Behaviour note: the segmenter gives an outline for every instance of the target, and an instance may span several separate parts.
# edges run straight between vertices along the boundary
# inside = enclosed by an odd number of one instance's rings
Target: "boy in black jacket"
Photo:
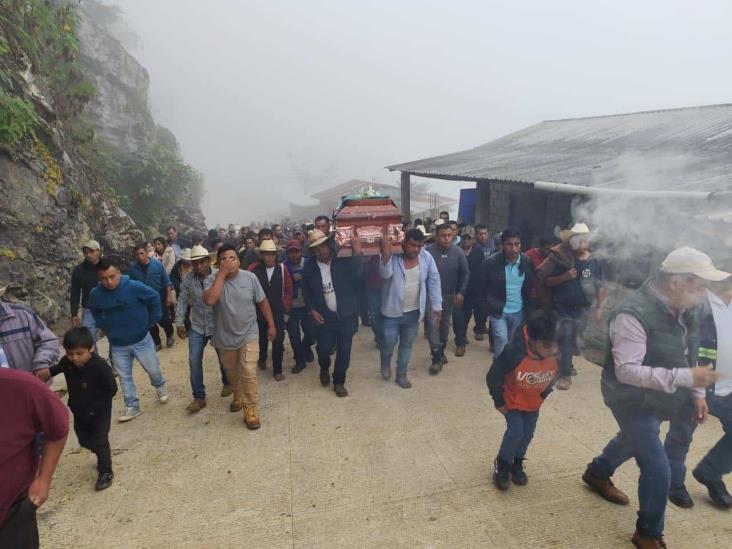
[[[490,394],[498,411],[505,416],[507,427],[494,466],[493,482],[499,490],[508,490],[510,478],[516,485],[525,485],[529,480],[522,467],[528,447],[533,437],[541,405],[552,389],[558,366],[555,356],[557,352],[556,333],[556,322],[542,311],[536,311],[531,315],[523,328],[516,331],[511,341],[499,356],[495,358],[486,378]]]
[[[50,368],[51,377],[63,372],[68,390],[68,405],[74,415],[74,430],[81,446],[91,450],[97,457],[98,477],[95,486],[95,490],[103,490],[111,485],[114,477],[112,469],[111,452],[108,435],[110,428],[112,398],[118,392],[112,369],[106,361],[94,352],[95,342],[91,333],[86,327],[77,327],[67,331],[62,342],[67,355],[56,365]]]

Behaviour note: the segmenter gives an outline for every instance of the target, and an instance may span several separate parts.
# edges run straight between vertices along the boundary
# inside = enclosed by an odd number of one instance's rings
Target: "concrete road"
[[[341,399],[319,385],[315,363],[296,376],[289,373],[293,358],[286,352],[286,381],[275,383],[269,370],[259,373],[262,428],[254,433],[244,429],[241,415],[228,413],[229,400],[219,397],[221,386],[213,351],[206,350],[205,373],[209,393],[208,407],[193,417],[184,412],[190,398],[186,342],[160,353],[171,395],[170,403],[159,405],[143,371],[136,365],[143,415],[126,424],[113,423],[111,435],[116,480],[107,492],[94,492],[95,460],[71,435],[55,477],[51,497],[39,514],[43,547],[115,547],[378,548],[412,547],[423,548],[597,548],[630,547],[637,507],[635,462],[625,464],[616,476],[615,483],[632,497],[630,506],[616,507],[585,489],[579,478],[588,462],[616,432],[616,426],[599,393],[599,367],[580,360],[579,373],[570,392],[554,391],[544,406],[526,464],[530,484],[500,494],[490,483],[491,466],[504,429],[503,417],[493,409],[484,381],[490,358],[487,341],[470,343],[465,357],[454,358],[452,344],[448,348],[449,363],[438,377],[429,376],[427,342],[419,335],[410,369],[411,391],[380,380],[372,334],[363,328],[356,336],[347,386],[351,396]],[[691,478],[687,485],[697,505],[688,511],[669,506],[666,521],[670,548],[732,547],[732,515],[712,508],[702,487]],[[688,462],[690,469],[722,433],[714,417],[697,434]],[[113,403],[116,416],[123,406],[120,393]]]

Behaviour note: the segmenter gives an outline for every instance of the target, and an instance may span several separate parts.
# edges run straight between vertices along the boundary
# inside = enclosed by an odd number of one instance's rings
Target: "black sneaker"
[[[429,368],[429,372],[430,374],[435,375],[439,374],[442,369],[442,364],[439,359],[438,357],[437,359],[433,359],[431,366]]]
[[[694,469],[692,473],[693,476],[696,480],[707,488],[709,496],[713,503],[718,507],[724,509],[732,509],[732,497],[727,490],[726,486],[722,480],[708,480],[701,476],[697,469]]]
[[[522,486],[526,485],[528,482],[528,478],[524,470],[523,464],[524,458],[515,458],[514,462],[511,466],[510,471],[510,476],[513,483]]]
[[[166,339],[166,344],[167,348],[171,348],[174,346],[175,342],[174,337],[172,336],[167,338]]]
[[[306,363],[314,362],[315,358],[314,357],[313,351],[309,348],[308,347],[305,351],[305,359]]]
[[[111,472],[99,472],[97,480],[95,484],[95,490],[100,491],[108,488],[113,484],[114,474]]]
[[[510,481],[509,482],[510,464],[499,457],[495,457],[494,464],[493,483],[499,490],[504,491],[508,490]]]
[[[694,506],[694,502],[684,485],[679,488],[668,492],[668,498],[672,503],[681,508],[691,508]]]
[[[294,375],[304,370],[307,365],[306,362],[296,362],[291,371]]]

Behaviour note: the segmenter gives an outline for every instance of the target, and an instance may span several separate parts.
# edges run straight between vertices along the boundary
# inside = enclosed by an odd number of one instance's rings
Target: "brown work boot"
[[[229,411],[232,412],[237,412],[243,409],[243,404],[238,402],[232,401],[229,407]]]
[[[335,386],[334,384],[334,390],[337,397],[344,397],[348,396],[348,392],[344,385],[340,384],[336,384]]]
[[[204,397],[203,399],[195,398],[186,408],[187,411],[192,414],[198,412],[202,409],[206,407],[206,400]]]
[[[667,549],[667,546],[662,536],[656,538],[648,536],[643,536],[636,530],[631,540],[634,546],[640,549]]]
[[[321,367],[320,370],[320,380],[321,384],[325,387],[329,385],[330,383],[330,379],[329,368],[327,367]]]
[[[620,490],[616,487],[610,479],[603,479],[594,475],[588,465],[582,477],[583,482],[600,494],[606,500],[619,505],[627,505],[629,501],[628,497]]]
[[[259,369],[264,370],[266,369],[266,360],[260,359],[257,363]]]
[[[456,357],[463,357],[465,354],[466,350],[464,345],[461,345],[456,347],[455,354]]]
[[[260,428],[261,424],[256,411],[256,406],[249,405],[244,407],[244,420],[246,427],[250,430],[255,430]]]
[[[233,392],[230,385],[224,385],[222,388],[220,396],[222,397],[226,397],[230,396]]]

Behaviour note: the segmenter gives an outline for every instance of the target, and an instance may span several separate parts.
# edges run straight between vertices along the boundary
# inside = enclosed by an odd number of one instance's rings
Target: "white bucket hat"
[[[726,279],[732,276],[730,273],[716,269],[709,255],[690,247],[681,247],[669,253],[660,266],[660,272],[668,274],[690,274],[709,281],[718,282]]]

